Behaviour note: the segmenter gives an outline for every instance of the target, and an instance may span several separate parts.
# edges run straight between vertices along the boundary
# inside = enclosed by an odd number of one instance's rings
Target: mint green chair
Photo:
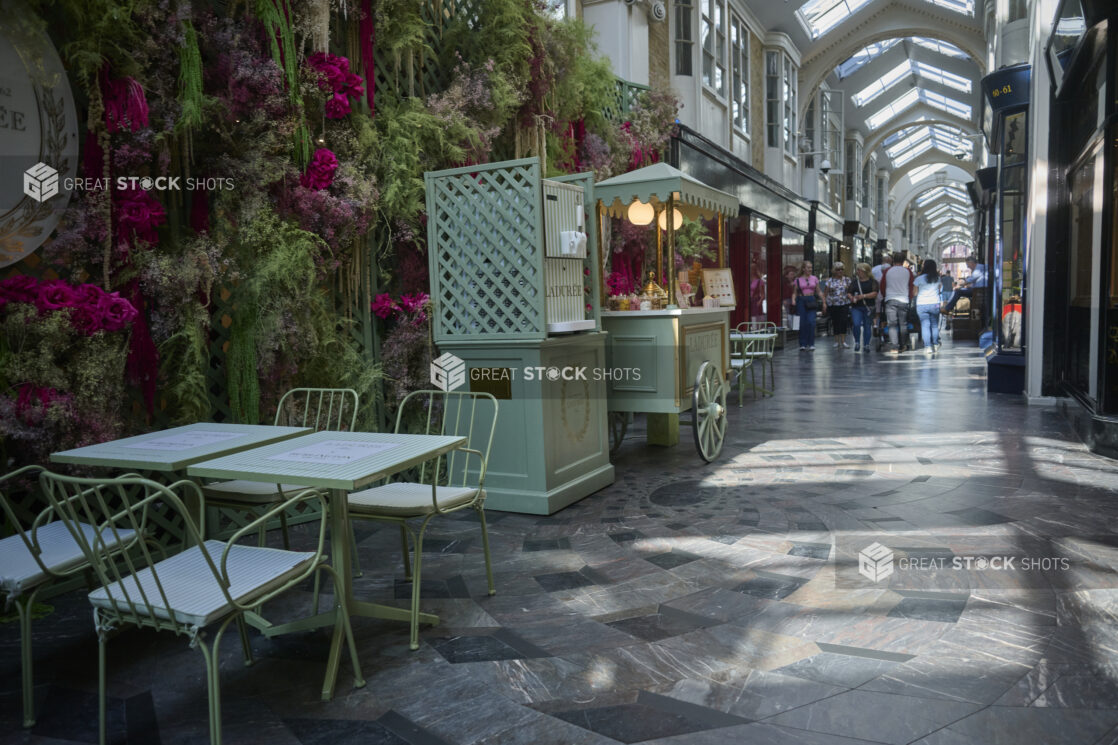
[[[24,728],[35,725],[33,691],[33,664],[31,627],[32,611],[35,602],[67,589],[69,584],[61,581],[88,570],[89,566],[79,544],[62,521],[52,519],[54,513],[50,508],[43,510],[26,529],[8,498],[0,491],[0,505],[7,525],[15,532],[0,541],[0,590],[4,595],[4,610],[9,611],[12,605],[16,606],[20,626],[23,720]],[[33,484],[43,469],[37,466],[28,466],[0,477],[0,482],[28,480]],[[105,534],[101,539],[107,553],[118,551],[126,540],[133,538],[130,532],[117,539]],[[84,536],[91,537],[95,529],[83,521],[74,526]]]
[[[312,551],[291,551],[237,543],[279,513],[304,502],[316,502],[325,516],[325,499],[319,491],[308,488],[276,505],[234,533],[229,541],[204,540],[193,517],[184,506],[184,494],[203,500],[198,486],[187,479],[167,486],[135,476],[106,479],[74,478],[43,471],[39,479],[52,509],[78,545],[102,587],[90,593],[99,647],[99,735],[101,745],[106,744],[106,643],[110,632],[126,624],[186,636],[191,647],[199,647],[205,663],[209,710],[209,742],[221,745],[219,643],[230,622],[238,622],[246,664],[252,664],[252,654],[243,617],[244,613],[299,585],[306,577],[325,571],[338,581],[324,554],[326,522],[321,516],[316,546]],[[155,527],[157,512],[182,522],[184,551],[158,560],[142,537]],[[354,672],[355,688],[364,686],[343,593],[337,596]],[[33,545],[41,541],[42,528],[32,532]]]
[[[751,340],[743,356],[750,360],[749,366],[754,393],[757,391],[755,371],[752,366],[753,361],[759,363],[762,374],[762,384],[760,389],[763,395],[772,393],[775,388],[775,373],[773,367],[773,360],[775,352],[778,329],[774,322],[747,321],[737,324],[735,332],[753,334],[764,334],[768,338]],[[739,386],[739,407],[741,404],[741,390]],[[771,388],[766,388],[766,378]],[[768,374],[766,377],[766,366]]]
[[[354,431],[359,404],[359,395],[354,389],[296,388],[285,393],[278,404],[274,424],[278,426],[293,426],[310,427],[317,431]],[[203,493],[209,506],[227,510],[253,512],[281,502],[302,490],[306,487],[241,480],[233,480],[203,486]],[[279,514],[284,548],[290,548],[287,514],[285,510]],[[258,544],[264,546],[266,526],[260,525]]]
[[[417,650],[423,538],[428,525],[433,518],[468,508],[474,509],[480,522],[489,594],[495,594],[487,529],[484,512],[484,482],[488,458],[496,427],[498,407],[496,398],[489,393],[449,392],[426,390],[411,393],[402,401],[398,410],[395,430],[397,434],[457,435],[467,437],[466,446],[424,464],[399,480],[349,494],[348,503],[351,518],[376,520],[398,524],[401,532],[405,574],[412,579],[410,648]],[[414,561],[409,563],[409,540],[414,549]],[[418,522],[418,532],[412,529],[410,522]]]

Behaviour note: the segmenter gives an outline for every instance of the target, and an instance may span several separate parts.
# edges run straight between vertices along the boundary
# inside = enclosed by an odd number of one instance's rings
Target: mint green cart
[[[657,310],[602,310],[602,329],[607,332],[607,367],[612,371],[607,390],[612,453],[619,448],[635,413],[647,414],[649,444],[668,446],[678,445],[680,424],[690,424],[695,448],[706,463],[715,460],[722,449],[727,425],[727,376],[730,372],[729,315],[735,305],[732,281],[721,287],[709,286],[708,293],[719,303],[714,307],[682,307],[676,302]],[[684,293],[678,293],[674,255],[676,221],[683,217],[716,221],[718,244],[716,275],[727,279],[724,218],[738,216],[738,198],[708,186],[668,164],[659,163],[599,182],[594,188],[601,235],[609,235],[607,219],[628,219],[637,224],[647,224],[649,215],[658,223],[656,273],[672,301],[688,301]],[[690,420],[680,417],[690,411]],[[603,263],[603,274],[610,268]]]

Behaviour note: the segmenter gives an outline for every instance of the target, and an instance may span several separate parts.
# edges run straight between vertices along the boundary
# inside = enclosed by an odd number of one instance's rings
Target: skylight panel
[[[933,148],[933,142],[929,139],[925,139],[914,146],[892,157],[893,161],[895,167],[900,167],[927,151]]]
[[[937,108],[961,118],[970,120],[972,114],[972,107],[968,105],[933,91],[921,90],[920,96],[929,104]]]
[[[913,169],[909,175],[910,183],[914,184],[939,172],[947,168],[947,164],[942,163],[929,164]]]
[[[946,9],[973,17],[975,10],[974,0],[924,0],[927,2]]]
[[[916,198],[915,202],[918,207],[922,207],[937,199],[944,197],[957,200],[969,205],[965,194],[959,187],[940,185],[932,188]]]
[[[853,96],[853,100],[856,106],[861,107],[873,100],[891,88],[906,77],[911,71],[911,63],[907,59],[887,72],[880,78]]]
[[[913,61],[914,70],[920,77],[969,94],[972,89],[972,82],[968,79],[923,62]]]
[[[888,121],[914,105],[920,100],[920,92],[915,88],[907,91],[899,97],[875,113],[866,120],[867,126],[871,129],[876,129],[880,127]]]
[[[961,59],[965,59],[968,55],[956,46],[947,42],[936,39],[925,37],[911,37],[911,41],[922,47],[946,56]]]
[[[797,15],[812,39],[818,38],[828,32],[851,16],[855,12],[872,0],[810,0],[797,9]]]
[[[896,156],[914,145],[931,139],[932,135],[931,129],[926,126],[912,128],[905,130],[906,134],[894,143],[885,147],[886,153],[892,158],[896,158]]]
[[[903,39],[894,38],[870,44],[844,61],[835,69],[840,80],[848,77],[859,69],[890,49]]]
[[[930,222],[932,228],[936,229],[950,222],[958,222],[964,225],[968,224],[965,217],[955,214],[942,216],[934,219]]]

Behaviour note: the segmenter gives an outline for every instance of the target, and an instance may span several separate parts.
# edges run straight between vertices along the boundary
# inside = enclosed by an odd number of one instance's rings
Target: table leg
[[[354,608],[349,532],[350,528],[347,504],[347,493],[343,490],[331,489],[329,496],[331,560],[341,586],[335,587],[334,626],[327,666],[327,672],[322,691],[322,700],[330,700],[334,693],[344,637],[344,626],[341,616],[342,604],[336,599],[339,595],[345,599],[347,608]]]

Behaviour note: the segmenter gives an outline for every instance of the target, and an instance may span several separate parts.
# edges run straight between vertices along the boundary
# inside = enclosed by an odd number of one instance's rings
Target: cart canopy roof
[[[702,218],[709,219],[718,214],[733,217],[738,215],[739,203],[737,197],[709,186],[666,163],[658,163],[619,175],[595,184],[594,197],[602,202],[604,210],[613,217],[624,217],[630,204],[635,200],[653,204],[657,208],[667,204],[669,197],[674,196],[676,207],[686,216],[692,219]]]

